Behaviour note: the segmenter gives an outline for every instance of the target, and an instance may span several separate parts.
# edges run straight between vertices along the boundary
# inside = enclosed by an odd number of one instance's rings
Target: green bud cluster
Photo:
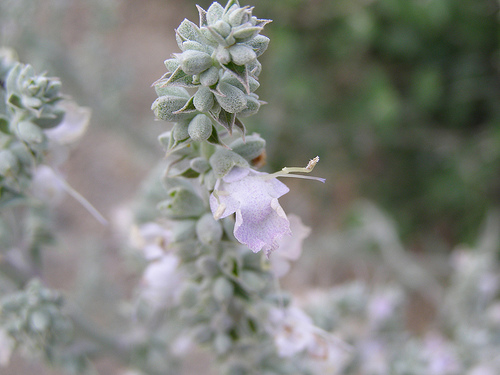
[[[56,78],[48,77],[44,74],[36,74],[32,66],[19,63],[16,59],[13,50],[0,49],[0,202],[6,201],[19,196],[27,189],[31,181],[32,171],[35,165],[41,162],[48,148],[48,140],[44,130],[54,127],[61,123],[66,110],[60,105],[64,97],[60,93],[61,82]]]
[[[0,300],[0,325],[5,332],[16,341],[17,345],[26,348],[31,352],[35,351],[40,355],[47,356],[49,360],[53,350],[58,346],[67,345],[73,338],[73,329],[70,319],[62,312],[63,302],[61,295],[51,290],[44,288],[38,280],[32,280],[25,289],[3,296]]]
[[[267,48],[270,39],[259,34],[270,20],[261,20],[252,15],[252,8],[246,6],[242,8],[236,0],[230,0],[225,7],[215,1],[206,11],[198,6],[200,19],[199,26],[188,20],[184,20],[176,30],[176,40],[182,52],[165,61],[168,72],[154,84],[158,97],[152,105],[152,110],[159,119],[176,123],[172,131],[173,136],[169,148],[192,141],[201,142],[206,141],[213,144],[222,144],[216,126],[221,124],[231,135],[235,125],[244,136],[245,128],[239,118],[247,117],[257,113],[262,103],[254,92],[259,86],[258,77],[262,67],[257,59]],[[196,90],[192,96],[188,89]]]

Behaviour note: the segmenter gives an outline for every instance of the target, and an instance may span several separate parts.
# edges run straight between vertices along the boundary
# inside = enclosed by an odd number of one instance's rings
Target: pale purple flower
[[[283,236],[278,241],[279,248],[276,250],[270,258],[271,268],[276,277],[280,278],[290,271],[290,262],[298,259],[302,252],[302,244],[304,239],[307,238],[311,231],[311,229],[303,224],[300,217],[292,214],[288,216],[292,236]]]
[[[234,228],[235,238],[241,243],[246,245],[254,252],[264,251],[268,254],[278,247],[278,240],[285,235],[291,235],[289,220],[279,203],[277,199],[289,191],[288,187],[276,179],[265,173],[258,172],[248,168],[233,167],[227,175],[217,181],[214,190],[210,198],[210,206],[215,219],[224,218],[236,212],[236,220]]]

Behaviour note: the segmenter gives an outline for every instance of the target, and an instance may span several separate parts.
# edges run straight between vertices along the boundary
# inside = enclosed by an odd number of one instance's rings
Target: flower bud
[[[196,262],[196,266],[200,273],[206,277],[211,278],[212,278],[220,272],[220,271],[217,259],[215,257],[208,255],[199,258]]]
[[[177,142],[181,142],[189,138],[188,127],[190,122],[188,121],[183,121],[185,122],[180,122],[176,123],[172,129],[172,133],[173,139]]]
[[[194,284],[190,282],[184,282],[182,288],[180,292],[179,300],[181,305],[186,308],[191,308],[195,306],[198,302],[199,296],[199,292],[198,287]]]
[[[220,82],[218,86],[218,89],[222,95],[217,94],[215,95],[218,102],[223,109],[230,113],[237,113],[241,111],[246,108],[247,104],[247,100],[244,93],[236,87],[226,83]]]
[[[194,96],[194,100],[193,101],[194,105],[198,111],[203,112],[207,112],[213,107],[214,103],[214,96],[213,94],[208,87],[202,86],[197,90],[197,91]]]
[[[231,348],[233,344],[233,343],[230,337],[226,334],[225,334],[220,333],[216,335],[214,342],[214,347],[217,353],[217,354],[221,355],[227,353]]]
[[[229,52],[227,48],[225,48],[225,46],[220,45],[217,49],[215,56],[216,60],[221,64],[223,65],[227,64],[231,61],[231,57]]]
[[[46,139],[46,137],[41,129],[36,125],[29,121],[22,121],[16,125],[16,130],[17,134],[20,139],[25,142],[29,144],[39,144],[43,143]]]
[[[183,51],[192,50],[199,51],[205,53],[207,53],[207,49],[203,44],[193,41],[185,41],[184,43],[183,41],[181,48]]]
[[[231,171],[234,166],[244,167],[248,167],[248,162],[236,153],[230,150],[220,148],[210,158],[209,162],[217,178],[221,178]]]
[[[208,162],[205,158],[201,157],[196,157],[190,161],[190,167],[195,171],[199,173],[203,173],[210,169],[210,166]]]
[[[176,187],[168,191],[169,198],[166,200],[159,203],[157,207],[169,217],[173,219],[184,219],[198,217],[202,215],[205,211],[205,207],[202,199],[194,192],[188,189],[180,187]]]
[[[204,86],[205,86],[209,87],[214,85],[218,82],[219,76],[219,69],[213,66],[208,69],[200,74],[200,83]]]
[[[223,232],[220,223],[216,221],[211,213],[207,213],[198,220],[196,227],[196,233],[200,242],[206,245],[213,245],[217,244],[221,240]]]
[[[247,46],[243,44],[237,44],[230,47],[229,51],[232,61],[237,65],[245,65],[251,62],[256,59],[256,54],[252,48]]]
[[[248,95],[246,96],[247,102],[247,107],[238,113],[239,118],[240,117],[248,117],[258,113],[261,104],[260,104],[259,100],[252,95]]]
[[[220,35],[224,38],[226,38],[229,34],[231,31],[231,25],[230,25],[226,22],[222,20],[218,20],[218,21],[214,23],[211,27]]]
[[[180,61],[182,70],[189,75],[199,74],[207,69],[212,66],[212,60],[211,56],[204,52],[193,50],[187,50],[180,54],[175,54],[176,58]]]
[[[233,34],[234,38],[239,40],[240,41],[245,41],[251,40],[255,37],[258,36],[259,32],[262,31],[263,28],[259,26],[243,26],[233,29]]]
[[[188,99],[176,96],[165,95],[158,98],[154,101],[151,108],[154,112],[156,117],[163,120],[173,122],[178,121],[189,118],[193,115],[189,113],[173,113],[184,107]]]
[[[228,13],[227,18],[229,23],[234,27],[242,24],[248,22],[251,12],[251,10],[247,7],[238,7],[234,10]]]
[[[202,142],[208,139],[212,133],[212,123],[211,119],[204,114],[198,114],[193,118],[189,124],[188,129],[188,133],[191,138],[195,141]]]
[[[204,325],[200,325],[200,326],[194,328],[193,331],[193,335],[196,341],[201,344],[206,343],[212,339],[214,334],[213,330],[208,326]]]
[[[6,176],[10,174],[16,174],[19,168],[18,160],[17,159],[15,155],[9,150],[3,149],[5,150],[0,150],[0,175],[2,176]]]
[[[220,302],[228,301],[232,298],[234,291],[234,286],[231,281],[230,281],[225,277],[218,277],[214,283],[213,288],[213,295],[216,300]]]
[[[35,311],[30,315],[29,320],[29,324],[31,329],[36,332],[44,332],[49,328],[51,319],[49,314],[47,312],[41,311]]]

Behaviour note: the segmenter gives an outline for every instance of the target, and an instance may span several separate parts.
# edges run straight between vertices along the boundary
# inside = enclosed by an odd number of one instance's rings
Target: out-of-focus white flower
[[[302,244],[305,238],[307,238],[311,232],[311,228],[305,226],[297,215],[290,214],[288,217],[290,224],[291,236],[284,236],[278,240],[278,249],[274,252],[270,258],[271,267],[274,274],[279,278],[285,275],[290,270],[291,262],[296,260],[300,257],[302,250]]]
[[[145,259],[150,260],[160,259],[167,251],[167,247],[171,240],[171,231],[158,223],[153,222],[149,222],[137,227],[133,227],[131,234],[131,242],[132,246],[142,251]]]
[[[306,353],[310,359],[314,361],[316,366],[327,368],[331,371],[340,370],[346,363],[350,356],[350,350],[347,345],[327,332],[315,326],[311,319],[305,312],[298,308],[293,306],[285,309],[275,308],[270,311],[268,330],[273,335],[275,344],[279,355],[283,357],[290,357],[300,353]]]
[[[2,329],[0,327],[0,367],[6,367],[9,363],[11,355],[14,349],[15,343],[14,339],[10,336]]]
[[[80,139],[85,132],[88,126],[91,114],[91,110],[88,108],[78,106],[75,102],[68,100],[61,102],[60,106],[64,108],[66,112],[62,121],[59,125],[53,128],[45,130],[45,133],[50,140],[62,145],[67,145],[75,142]]]
[[[310,317],[300,309],[295,307],[290,307],[286,309],[275,308],[271,310],[269,318],[271,332],[272,332],[279,355],[283,357],[289,357],[305,350],[309,347],[313,345],[314,339],[314,326]]]
[[[167,253],[151,262],[147,267],[144,272],[142,280],[141,296],[155,308],[160,308],[175,305],[178,301],[180,287],[182,280],[178,267],[180,260],[177,256],[171,253]]]
[[[54,205],[60,202],[66,194],[66,190],[64,181],[51,167],[44,165],[39,165],[35,170],[33,176],[31,188],[31,191],[34,196],[42,201],[52,205]]]

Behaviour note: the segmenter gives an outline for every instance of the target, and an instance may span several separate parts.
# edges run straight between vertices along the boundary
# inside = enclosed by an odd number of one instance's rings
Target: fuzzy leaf
[[[233,74],[243,86],[247,92],[248,93],[250,93],[249,80],[248,70],[246,66],[244,65],[237,65],[233,62],[229,62],[228,64],[223,65],[223,68],[227,71]]]
[[[214,116],[211,111],[210,113],[215,121],[226,129],[230,133],[228,134],[232,134],[232,130],[235,122],[236,117],[234,113],[230,113],[221,108],[221,109],[217,116]]]

